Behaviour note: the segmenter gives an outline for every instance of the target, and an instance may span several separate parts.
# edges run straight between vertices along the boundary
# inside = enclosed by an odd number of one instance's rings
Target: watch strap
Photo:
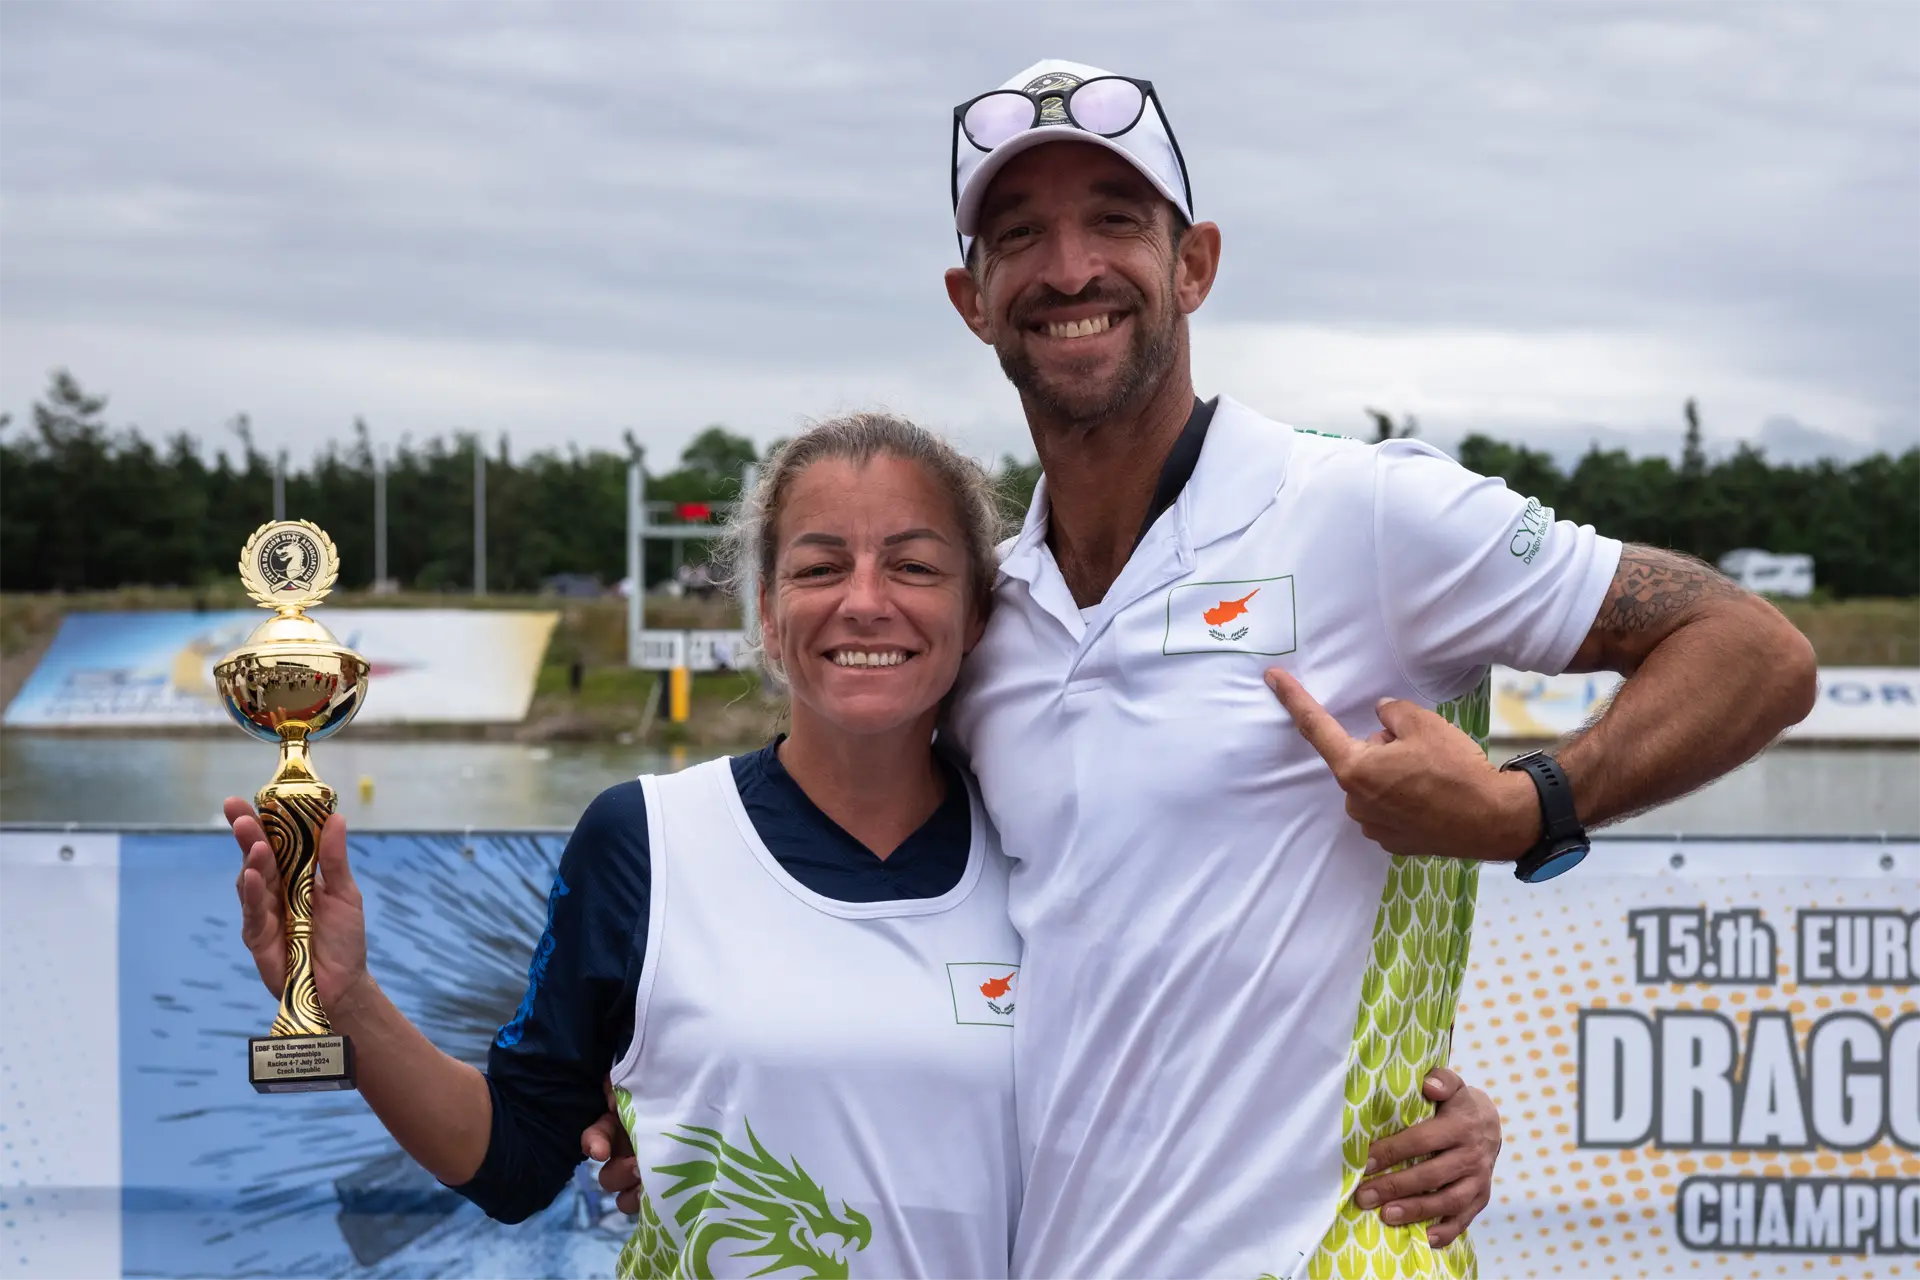
[[[1527,772],[1535,784],[1543,817],[1542,843],[1581,837],[1585,834],[1576,814],[1573,793],[1567,776],[1554,758],[1544,752],[1533,752],[1510,763],[1507,767]]]
[[[1515,864],[1515,876],[1524,882],[1537,883],[1571,870],[1585,857],[1589,847],[1587,836],[1577,817],[1571,786],[1564,771],[1551,756],[1541,751],[1535,751],[1509,761],[1501,767],[1503,771],[1525,771],[1534,784],[1542,815],[1542,836]]]

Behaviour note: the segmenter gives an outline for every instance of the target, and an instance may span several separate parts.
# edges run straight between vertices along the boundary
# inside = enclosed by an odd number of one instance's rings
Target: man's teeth
[[[1054,338],[1073,338],[1089,336],[1107,331],[1111,327],[1112,316],[1107,313],[1083,320],[1060,322],[1047,322],[1046,331],[1048,336]]]
[[[856,651],[836,651],[830,655],[832,661],[837,665],[845,667],[880,667],[897,665],[905,660],[909,655],[901,651],[872,652]]]

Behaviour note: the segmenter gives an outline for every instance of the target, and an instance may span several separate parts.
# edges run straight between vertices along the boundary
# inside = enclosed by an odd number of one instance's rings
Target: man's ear
[[[993,341],[985,310],[984,297],[971,271],[962,266],[946,270],[945,282],[950,302],[963,321],[979,340],[990,345]]]
[[[1175,303],[1180,313],[1186,315],[1197,311],[1208,295],[1217,276],[1221,252],[1221,236],[1217,223],[1201,222],[1188,227],[1176,249],[1174,288]]]

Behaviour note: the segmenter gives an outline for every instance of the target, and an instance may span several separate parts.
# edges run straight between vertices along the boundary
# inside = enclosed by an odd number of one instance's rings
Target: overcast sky
[[[1710,441],[1755,440],[1783,459],[1920,444],[1920,4],[1822,1],[1810,4],[687,4],[40,4],[0,3],[0,407],[22,421],[56,365],[112,396],[112,420],[219,444],[232,414],[250,413],[259,441],[303,453],[364,415],[381,441],[460,428],[509,433],[515,449],[614,446],[631,426],[665,464],[700,425],[718,420],[767,442],[808,416],[883,404],[950,432],[977,454],[1032,453],[1013,392],[948,307],[939,276],[955,258],[947,178],[950,107],[1047,55],[1154,79],[1189,161],[1198,212],[1224,229],[1222,279],[1195,323],[1196,381],[1300,426],[1359,432],[1364,405],[1418,415],[1423,435],[1444,445],[1475,429],[1576,455],[1592,440],[1642,451],[1676,448],[1683,400],[1698,396]]]

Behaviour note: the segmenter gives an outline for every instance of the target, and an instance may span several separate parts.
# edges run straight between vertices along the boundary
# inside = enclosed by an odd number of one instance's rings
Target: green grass
[[[1864,599],[1840,601],[1775,601],[1782,611],[1812,642],[1822,666],[1920,666],[1920,599]]]
[[[694,673],[688,722],[682,726],[670,722],[657,706],[663,673],[635,671],[622,667],[586,667],[579,691],[571,689],[569,664],[548,662],[540,670],[527,722],[535,734],[560,738],[603,740],[629,738],[655,743],[734,744],[763,741],[780,725],[779,705],[761,697],[758,680],[750,674],[733,672]]]
[[[658,683],[663,673],[631,670],[625,667],[584,667],[581,686],[577,693],[570,688],[570,665],[548,661],[540,668],[535,687],[535,699],[555,699],[583,709],[614,708],[643,708],[648,700],[659,696]],[[692,700],[696,706],[702,703],[726,703],[758,692],[758,682],[752,675],[733,671],[693,674]]]

